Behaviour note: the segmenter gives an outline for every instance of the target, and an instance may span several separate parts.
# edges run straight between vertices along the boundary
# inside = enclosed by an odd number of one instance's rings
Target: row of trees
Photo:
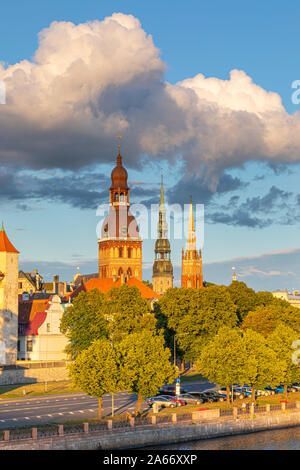
[[[74,383],[89,395],[98,397],[99,403],[99,418],[102,414],[102,398],[105,393],[114,394],[122,390],[127,390],[138,394],[137,411],[140,411],[142,402],[145,397],[155,395],[162,384],[173,382],[178,373],[170,358],[172,352],[166,347],[162,330],[157,329],[157,321],[148,304],[141,296],[140,291],[135,287],[124,285],[110,291],[106,296],[96,289],[88,292],[83,292],[73,301],[73,305],[67,308],[61,323],[61,330],[69,339],[67,351],[73,361],[70,365],[70,373]]]
[[[200,290],[177,288],[169,289],[154,307],[154,313],[150,311],[150,306],[141,296],[137,288],[125,285],[112,289],[106,296],[97,290],[80,294],[66,310],[61,323],[61,330],[69,339],[68,352],[73,360],[71,371],[74,381],[88,393],[100,397],[105,393],[114,393],[118,390],[125,389],[138,393],[138,409],[143,397],[156,393],[161,385],[172,382],[176,375],[176,369],[170,366],[171,355],[175,355],[174,347],[176,343],[176,356],[194,363],[202,374],[218,385],[228,387],[235,383],[248,383],[254,390],[269,385],[287,385],[300,381],[300,368],[292,362],[292,344],[300,336],[300,309],[295,308],[285,301],[275,299],[270,292],[255,292],[241,282],[235,281],[229,286],[210,285]],[[103,359],[103,350],[110,364]]]
[[[99,339],[86,349],[80,352],[70,367],[70,372],[74,382],[89,395],[98,397],[99,405],[99,417],[102,417],[102,398],[105,393],[113,394],[123,390],[128,390],[138,394],[137,411],[140,411],[143,399],[148,396],[155,395],[162,384],[174,381],[177,374],[176,367],[170,363],[170,351],[164,347],[164,339],[162,335],[156,335],[149,331],[145,330],[138,333],[129,334],[121,340],[114,343],[106,339]]]
[[[269,292],[256,292],[248,287],[242,282],[234,281],[228,286],[211,285],[201,290],[175,288],[168,290],[162,299],[155,305],[156,317],[170,347],[175,334],[177,349],[176,353],[186,360],[193,361],[200,372],[214,383],[227,387],[228,397],[230,385],[237,383],[246,383],[252,387],[252,399],[255,400],[255,390],[271,385],[284,384],[286,393],[288,385],[300,381],[300,367],[292,361],[294,351],[293,346],[300,336],[300,310],[292,306],[287,302],[276,298]]]

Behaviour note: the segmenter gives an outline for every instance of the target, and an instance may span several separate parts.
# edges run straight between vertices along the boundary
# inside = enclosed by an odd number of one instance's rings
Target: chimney
[[[60,275],[54,275],[53,282],[53,292],[56,294],[58,294],[59,277],[59,276]]]

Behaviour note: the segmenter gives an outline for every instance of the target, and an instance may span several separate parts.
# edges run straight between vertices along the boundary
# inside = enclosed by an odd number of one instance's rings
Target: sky
[[[81,273],[97,272],[97,206],[107,202],[111,171],[115,163],[118,142],[115,136],[122,135],[121,152],[129,177],[131,203],[142,203],[148,208],[159,202],[161,167],[164,175],[165,196],[168,204],[188,204],[191,195],[194,204],[204,204],[204,242],[198,220],[198,245],[202,250],[204,279],[210,282],[230,284],[234,265],[239,279],[256,290],[300,289],[300,193],[299,189],[300,157],[300,104],[294,83],[300,79],[298,54],[300,6],[297,2],[221,1],[106,1],[53,1],[49,2],[12,0],[1,5],[0,28],[0,81],[5,84],[5,104],[0,103],[0,216],[10,239],[20,252],[20,268],[29,271],[37,268],[47,281],[57,274],[64,280],[71,280],[78,268]],[[180,286],[181,251],[187,240],[175,237],[170,222],[170,234],[175,285]],[[143,240],[143,278],[151,280],[155,239]]]

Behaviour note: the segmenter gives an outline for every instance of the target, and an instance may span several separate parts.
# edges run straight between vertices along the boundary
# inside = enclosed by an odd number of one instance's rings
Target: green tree
[[[292,306],[286,302],[275,298],[274,301],[270,302],[266,305],[258,305],[255,310],[248,313],[241,324],[241,329],[246,329],[250,328],[255,331],[267,336],[281,323],[285,324],[285,325],[300,333],[300,309]]]
[[[169,289],[163,297],[158,303],[158,309],[160,309],[160,315],[167,318],[167,326],[170,332],[169,337],[176,335],[176,343],[179,349],[180,356],[186,360],[192,360],[199,356],[200,349],[216,334],[220,327],[225,326],[233,327],[237,324],[236,307],[224,286],[213,286],[203,289],[186,289],[180,288]]]
[[[242,321],[249,311],[253,311],[262,299],[258,297],[254,290],[250,288],[243,282],[233,281],[227,288],[227,290],[230,295],[231,299],[237,307],[237,314],[240,322]]]
[[[239,330],[235,328],[224,327],[219,330],[218,335],[214,336],[202,350],[198,358],[195,363],[197,369],[212,382],[222,387],[226,387],[227,391],[227,401],[230,402],[230,385],[237,383],[244,383],[246,377],[251,371],[252,364],[248,357],[243,339]]]
[[[88,292],[81,292],[73,301],[73,305],[66,308],[61,321],[60,329],[63,334],[69,339],[69,343],[66,348],[66,352],[74,359],[80,351],[87,349],[95,340],[108,337],[108,322],[105,317],[106,299],[104,295],[98,289],[94,289]]]
[[[152,289],[153,291],[153,284],[148,280],[143,280],[142,282],[148,287]]]
[[[90,346],[85,350],[81,351],[77,356],[74,362],[69,365],[70,374],[72,381],[89,395],[98,397],[99,408],[98,417],[102,418],[102,398],[105,393],[115,393],[121,390],[124,386],[120,372],[116,353],[112,346],[111,342],[105,339],[98,339]]]
[[[138,288],[134,286],[130,287],[125,284],[119,287],[116,287],[110,290],[107,295],[106,315],[109,320],[109,324],[110,334],[113,336],[114,340],[121,339],[122,335],[140,331],[144,329],[155,331],[156,327],[156,320],[154,314],[150,312],[150,305],[146,300],[141,297],[141,294]]]
[[[293,342],[299,339],[299,336],[297,332],[282,323],[279,323],[274,331],[269,336],[267,340],[269,347],[276,353],[277,361],[285,364],[282,370],[283,376],[282,382],[281,382],[284,386],[284,392],[287,397],[287,387],[291,385],[300,381],[300,369],[299,364],[294,364],[292,360],[292,355],[294,351],[292,347]]]
[[[137,406],[136,411],[140,411],[142,402],[145,397],[155,395],[163,384],[173,382],[178,373],[176,368],[170,362],[170,350],[164,346],[164,337],[160,334],[156,334],[148,330],[144,330],[139,332],[133,333],[123,338],[116,346],[120,368],[120,375],[124,380],[126,389],[138,394]]]
[[[275,352],[271,348],[267,346],[265,338],[260,334],[248,328],[243,334],[243,341],[248,357],[248,366],[245,370],[245,383],[252,387],[252,400],[255,401],[255,390],[263,389],[269,385],[279,385],[282,381],[284,377],[284,372],[285,364],[281,359],[277,357]]]

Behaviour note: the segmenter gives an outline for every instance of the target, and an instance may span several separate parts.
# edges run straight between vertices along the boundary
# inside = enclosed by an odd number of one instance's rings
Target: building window
[[[122,248],[119,248],[119,256],[121,259],[123,255]]]
[[[47,323],[47,331],[49,334],[50,330],[50,323]]]
[[[27,340],[27,352],[32,352],[33,343],[32,340]]]
[[[19,289],[22,289],[22,282],[19,282]]]
[[[131,248],[128,248],[127,252],[128,256],[128,258],[131,258]]]
[[[20,340],[18,340],[17,345],[17,349],[19,353],[20,350]]]

